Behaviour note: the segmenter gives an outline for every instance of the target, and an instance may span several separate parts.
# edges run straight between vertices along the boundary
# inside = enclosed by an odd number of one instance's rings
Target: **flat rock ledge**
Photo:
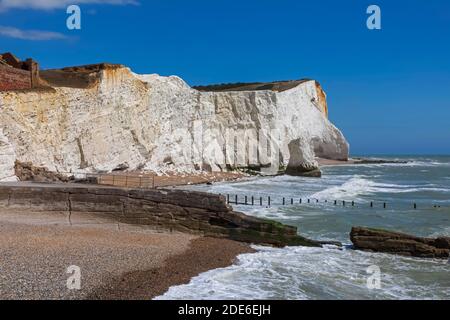
[[[355,249],[374,252],[379,252],[425,258],[437,258],[448,259],[450,255],[450,237],[426,238],[418,237],[406,234],[378,229],[359,227],[354,227],[350,233],[350,237]]]
[[[233,211],[223,196],[200,192],[182,190],[162,189],[132,189],[72,184],[41,184],[25,183],[21,185],[0,185],[0,212],[18,212],[22,214],[45,213],[65,214],[69,222],[77,219],[80,215],[89,216],[110,220],[114,222],[148,227],[172,231],[178,231],[234,240],[256,244],[263,244],[281,247],[286,246],[311,246],[320,247],[322,243],[298,236],[296,227],[289,226],[269,220],[248,216],[242,213]]]

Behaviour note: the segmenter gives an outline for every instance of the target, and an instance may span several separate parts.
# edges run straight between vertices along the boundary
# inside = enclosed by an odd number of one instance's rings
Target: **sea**
[[[381,159],[408,162],[401,163],[343,165],[322,167],[323,177],[319,179],[287,176],[261,177],[237,182],[190,186],[191,190],[205,191],[230,196],[233,202],[237,193],[239,202],[244,203],[245,194],[250,204],[252,195],[257,205],[232,205],[237,210],[253,216],[270,219],[298,227],[299,234],[312,239],[339,241],[344,244],[343,248],[330,245],[323,248],[295,247],[278,248],[255,246],[256,253],[239,255],[232,266],[208,271],[192,278],[189,284],[172,287],[163,295],[155,299],[226,299],[287,299],[291,300],[328,299],[450,299],[450,262],[442,259],[426,259],[352,250],[349,234],[353,226],[363,226],[381,228],[426,237],[450,236],[450,156],[391,156],[376,158]],[[261,196],[264,200],[263,206],[258,205]],[[267,205],[267,197],[271,197],[271,206]]]

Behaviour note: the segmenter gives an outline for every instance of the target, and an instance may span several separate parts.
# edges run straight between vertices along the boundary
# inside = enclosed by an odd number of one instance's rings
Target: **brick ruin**
[[[37,62],[30,58],[23,61],[21,61],[11,53],[0,54],[0,91],[17,90],[30,89],[38,87],[40,83],[39,76],[39,66]]]

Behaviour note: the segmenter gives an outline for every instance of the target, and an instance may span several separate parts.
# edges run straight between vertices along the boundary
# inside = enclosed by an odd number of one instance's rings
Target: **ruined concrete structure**
[[[0,55],[0,91],[17,90],[31,89],[34,88],[39,87],[40,83],[39,76],[39,66],[37,62],[30,58],[24,61],[21,61],[11,53],[4,53]]]

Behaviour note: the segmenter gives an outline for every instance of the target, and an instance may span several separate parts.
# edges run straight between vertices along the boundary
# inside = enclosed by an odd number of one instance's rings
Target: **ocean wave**
[[[311,198],[322,200],[329,199],[353,199],[361,195],[366,195],[374,192],[373,185],[374,187],[374,182],[368,179],[358,176],[352,178],[341,185],[337,186],[333,186],[326,189],[313,194]]]
[[[378,163],[356,164],[350,164],[348,165],[354,166],[371,168],[384,167],[450,167],[450,163],[448,162],[442,162],[422,160],[412,160],[410,161],[406,159],[403,160],[409,162],[405,163]],[[393,160],[396,161],[400,161],[398,160]]]
[[[337,167],[324,170],[323,179],[288,177],[276,177],[260,178],[250,181],[202,186],[201,190],[219,193],[239,194],[241,200],[245,194],[252,196],[272,196],[272,207],[235,206],[237,210],[254,216],[273,219],[299,227],[302,235],[314,239],[339,240],[348,244],[348,232],[354,223],[396,230],[407,230],[412,234],[435,237],[450,234],[448,223],[450,185],[446,182],[450,179],[448,169],[438,171],[434,168],[431,175],[417,174],[421,168],[407,170],[387,168],[367,169],[360,165],[350,168]],[[429,260],[383,254],[354,251],[347,248],[341,251],[331,248],[306,248],[296,247],[280,249],[257,247],[258,253],[239,256],[235,265],[222,269],[212,270],[193,278],[189,284],[170,288],[168,292],[157,299],[450,299],[450,267],[445,261]],[[343,200],[361,202],[385,200],[391,204],[399,203],[398,210],[346,210],[339,206],[327,205],[322,200],[320,205],[308,205],[280,206],[282,197],[292,197],[296,199]],[[380,266],[382,274],[382,290],[368,290],[366,286],[367,268],[370,264]],[[411,210],[410,202],[406,208],[400,208],[401,204],[412,200],[418,201],[420,209],[435,203],[443,206],[439,209],[433,209],[432,214],[426,210]],[[408,165],[418,166],[424,163],[433,166],[438,164],[422,160]],[[413,176],[405,175],[413,171]]]
[[[429,235],[430,238],[443,237],[450,237],[450,227],[448,226],[446,227],[442,227],[440,230],[436,231]]]
[[[360,159],[371,161],[373,161],[376,163],[354,163],[350,162],[337,165],[337,166],[341,166],[372,167],[434,167],[439,166],[446,167],[450,167],[450,156],[440,157],[387,157],[367,156]],[[323,167],[336,167],[336,165],[326,165]],[[352,159],[356,161],[361,158],[354,158]],[[377,161],[382,161],[382,163],[377,163]]]
[[[236,206],[237,209],[246,213],[253,216],[260,218],[276,220],[281,220],[288,221],[286,220],[298,221],[303,218],[297,214],[290,214],[290,212],[282,210],[275,204],[271,207],[263,206],[265,207],[249,208],[246,206]]]
[[[258,247],[259,253],[240,255],[236,264],[227,268],[212,270],[193,278],[189,284],[172,287],[162,296],[155,298],[159,300],[170,299],[180,300],[191,299],[288,299],[295,300],[318,299],[450,299],[450,283],[447,277],[450,267],[444,261],[428,260],[393,256],[384,254],[360,252],[346,249],[341,251],[331,247],[321,248],[292,247],[281,249]],[[367,288],[368,273],[366,268],[375,264],[381,268],[381,290],[371,290]],[[430,285],[431,274],[434,284]]]
[[[377,193],[403,193],[426,192],[441,192],[450,193],[450,189],[446,188],[438,187],[434,185],[404,185],[388,183],[381,183],[365,178],[366,176],[357,175],[346,181],[341,185],[337,186],[333,186],[313,194],[311,198],[322,200],[348,200],[357,199],[361,200],[359,196],[369,195]]]

